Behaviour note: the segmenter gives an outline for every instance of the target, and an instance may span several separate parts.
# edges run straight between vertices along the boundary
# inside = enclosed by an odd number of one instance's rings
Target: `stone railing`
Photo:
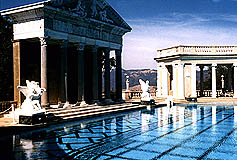
[[[134,99],[140,99],[141,97],[142,91],[123,91],[123,99],[127,100]],[[153,91],[149,93],[152,95],[150,96],[155,97],[156,96],[156,92],[154,91]]]
[[[126,100],[136,99],[140,99],[142,92],[140,91],[123,91],[123,99]],[[223,95],[221,90],[217,90],[216,92],[216,96],[219,97],[232,97],[233,95],[234,94],[227,92],[229,93],[224,94]],[[202,97],[212,97],[212,90],[205,90],[203,91],[203,95]],[[156,92],[154,91],[152,92],[150,92],[150,93],[152,97],[156,97]],[[200,91],[201,90],[197,90],[196,93],[197,93],[197,97],[201,97]]]
[[[4,115],[2,114],[5,114],[9,112],[12,104],[14,104],[16,107],[17,103],[16,101],[0,101],[0,117]]]
[[[233,92],[229,92],[224,94],[223,95],[221,90],[217,90],[216,92],[216,96],[219,97],[227,97],[225,96],[229,97],[233,97]],[[202,97],[212,97],[212,90],[204,90],[203,93]],[[200,90],[197,90],[196,93],[197,93],[197,97],[201,97],[201,95]]]
[[[170,48],[169,48],[156,51],[158,52],[158,56],[162,57],[167,56],[175,55],[180,54],[226,54],[237,53],[237,46],[178,46]]]

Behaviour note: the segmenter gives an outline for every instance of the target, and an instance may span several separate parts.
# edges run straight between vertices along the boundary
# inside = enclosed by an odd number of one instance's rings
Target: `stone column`
[[[93,99],[92,103],[97,103],[99,102],[98,91],[98,79],[99,75],[97,74],[99,74],[98,61],[98,46],[93,46],[92,53],[93,51],[92,55],[93,53],[93,63],[92,80],[93,86],[92,84],[93,94]]]
[[[177,75],[176,66],[175,64],[172,64],[173,70],[173,80],[172,84],[173,96],[175,99],[177,97],[176,93],[177,89],[177,85],[176,84],[177,78],[176,73]]]
[[[178,99],[184,99],[184,64],[178,64],[177,68],[178,66]]]
[[[121,57],[122,49],[120,50],[115,50],[116,62],[116,100],[118,101],[122,101],[122,64],[121,60],[122,62]]]
[[[111,99],[110,92],[110,48],[106,48],[104,51],[105,55],[105,63],[104,68],[105,66],[104,70],[105,68],[104,75],[104,88],[105,98],[105,102],[109,102],[108,103],[112,101]]]
[[[86,104],[85,99],[85,85],[84,80],[85,82],[84,73],[85,75],[84,66],[84,52],[85,44],[81,43],[78,45],[77,46],[78,55],[77,62],[78,60],[77,64],[78,70],[77,68],[78,76],[78,98],[77,102],[78,101],[76,105],[81,105],[81,106]]]
[[[60,66],[61,70],[60,77],[60,98],[59,100],[61,103],[66,102],[67,104],[68,100],[67,83],[67,71],[68,73],[67,60],[68,45],[68,41],[66,40],[65,39],[61,45],[61,53],[60,57],[61,61]]]
[[[200,97],[204,96],[203,95],[203,90],[204,92],[203,85],[203,77],[204,79],[203,74],[203,70],[204,66],[202,65],[199,66],[200,70]]]
[[[162,68],[162,95],[163,97],[167,97],[168,95],[168,71],[165,65],[163,65]]]
[[[42,37],[41,39],[40,37],[41,47],[41,88],[45,88],[46,90],[43,94],[41,98],[41,104],[42,106],[46,106],[49,105],[48,102],[48,98],[47,91],[48,93],[47,87],[48,89],[47,84],[47,41],[48,39],[44,37]]]
[[[229,92],[232,91],[232,66],[228,66],[228,90]]]
[[[212,98],[216,98],[216,70],[217,64],[213,63],[215,64],[212,64]]]
[[[192,82],[192,87],[191,85],[192,89],[192,93],[191,96],[193,97],[197,97],[196,90],[196,64],[192,64],[192,76],[191,74]]]
[[[14,41],[13,44],[13,65],[14,87],[14,101],[17,101],[18,105],[19,106],[21,102],[21,96],[19,90],[17,88],[18,85],[20,85],[20,41]]]
[[[158,64],[157,71],[157,91],[156,95],[157,97],[161,97],[161,74],[160,74],[162,70],[162,66],[161,68],[160,64]]]
[[[102,99],[102,69],[103,65],[102,67],[102,61],[103,49],[100,48],[98,51],[98,60],[97,58],[98,62],[98,98],[100,102]]]
[[[237,63],[235,63],[233,64],[234,68],[234,98],[237,98]]]

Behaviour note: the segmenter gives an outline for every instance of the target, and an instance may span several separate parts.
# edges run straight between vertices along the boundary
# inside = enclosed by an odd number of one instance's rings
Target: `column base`
[[[68,101],[64,104],[63,108],[66,108],[71,107],[70,103]]]
[[[102,103],[98,100],[94,100],[90,103],[97,105],[100,105]]]
[[[81,107],[86,106],[87,106],[87,103],[85,101],[81,101],[80,104]]]
[[[122,99],[117,99],[116,102],[119,103],[124,103],[125,101],[121,98]]]
[[[77,102],[76,102],[75,106],[84,106],[88,104],[84,101],[79,101]]]
[[[108,105],[114,103],[112,100],[113,99],[105,99],[104,102],[107,106]]]
[[[51,105],[48,103],[46,104],[41,104],[41,107],[46,108],[44,107],[49,107]]]

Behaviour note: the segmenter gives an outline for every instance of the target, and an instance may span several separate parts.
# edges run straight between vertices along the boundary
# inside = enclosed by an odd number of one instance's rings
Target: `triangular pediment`
[[[130,31],[132,29],[131,28],[122,18],[105,0],[50,0],[48,1],[49,5],[50,5],[56,8],[58,8],[71,12],[80,17],[85,18],[90,18],[118,26]]]

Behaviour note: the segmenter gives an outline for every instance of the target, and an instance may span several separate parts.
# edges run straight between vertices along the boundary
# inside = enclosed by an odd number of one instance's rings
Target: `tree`
[[[0,14],[0,101],[8,100],[12,100],[13,94],[13,71],[12,52],[12,46],[13,30],[13,26],[9,18],[3,17]]]

